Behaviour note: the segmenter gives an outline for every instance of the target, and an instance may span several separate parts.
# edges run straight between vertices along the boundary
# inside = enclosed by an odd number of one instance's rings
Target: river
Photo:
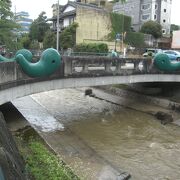
[[[64,131],[68,128],[85,142],[101,156],[116,167],[125,170],[131,174],[132,179],[139,180],[151,180],[149,179],[158,180],[180,180],[180,127],[170,124],[164,126],[152,116],[145,113],[140,112],[121,107],[108,102],[84,95],[83,91],[80,89],[67,89],[65,90],[58,90],[32,95],[32,98],[48,110],[50,114],[51,114],[63,124],[65,128]]]

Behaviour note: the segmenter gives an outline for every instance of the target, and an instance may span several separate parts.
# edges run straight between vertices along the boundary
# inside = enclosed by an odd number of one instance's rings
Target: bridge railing
[[[144,74],[151,73],[150,71],[151,65],[152,67],[151,59],[139,58],[117,58],[86,56],[62,56],[62,64],[52,75],[44,77],[36,77],[34,78],[30,77],[24,73],[19,65],[15,62],[0,62],[0,90],[24,84],[33,83],[48,80],[64,78],[69,77],[90,77],[118,75]]]
[[[90,56],[92,57],[78,56],[63,56],[64,68],[64,75],[67,76],[92,76],[113,75],[121,75],[140,74],[144,74],[149,73],[150,69],[152,65],[152,61],[151,59],[143,58],[118,58],[100,57],[96,57]]]

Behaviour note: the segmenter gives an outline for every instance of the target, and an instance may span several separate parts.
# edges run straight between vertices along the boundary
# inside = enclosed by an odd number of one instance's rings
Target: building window
[[[155,8],[157,11],[158,7],[158,4],[155,4]]]
[[[142,10],[147,10],[151,8],[151,4],[142,4],[141,7]]]
[[[166,29],[162,29],[162,33],[165,34],[166,34]]]
[[[165,8],[164,10],[165,14],[167,11]]]
[[[163,23],[167,22],[165,21],[167,20],[163,19]]]
[[[142,14],[141,17],[142,20],[145,21],[149,20],[150,18],[150,14]]]
[[[157,15],[155,13],[154,18],[154,20],[157,20]]]

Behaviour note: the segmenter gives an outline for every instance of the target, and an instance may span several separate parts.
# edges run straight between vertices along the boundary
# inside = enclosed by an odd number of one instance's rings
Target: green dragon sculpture
[[[154,64],[158,69],[162,71],[171,72],[175,71],[180,70],[180,62],[171,62],[167,54],[163,53],[158,53],[154,58]]]
[[[16,60],[19,65],[20,63],[20,65],[22,69],[28,76],[33,77],[39,77],[48,76],[54,73],[59,67],[61,63],[61,57],[57,50],[53,49],[54,48],[50,48],[48,49],[47,49],[43,52],[39,61],[35,63],[29,62],[27,58],[22,54],[19,54],[15,56],[15,60]]]
[[[21,67],[22,69],[28,76],[33,77],[41,77],[50,75],[56,71],[60,65],[61,63],[61,57],[59,53],[55,49],[51,48],[50,48],[48,49],[47,49],[43,52],[39,61],[35,63],[32,63],[32,59],[33,55],[32,54],[29,50],[25,49],[18,50],[15,55],[14,57],[9,59],[0,55],[0,61],[3,62],[17,61],[17,62]]]

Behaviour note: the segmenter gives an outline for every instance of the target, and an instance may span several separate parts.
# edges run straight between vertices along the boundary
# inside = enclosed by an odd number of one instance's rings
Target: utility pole
[[[58,0],[57,7],[58,5],[57,10],[57,25],[56,23],[57,29],[57,34],[56,47],[57,51],[59,51],[59,0]]]

